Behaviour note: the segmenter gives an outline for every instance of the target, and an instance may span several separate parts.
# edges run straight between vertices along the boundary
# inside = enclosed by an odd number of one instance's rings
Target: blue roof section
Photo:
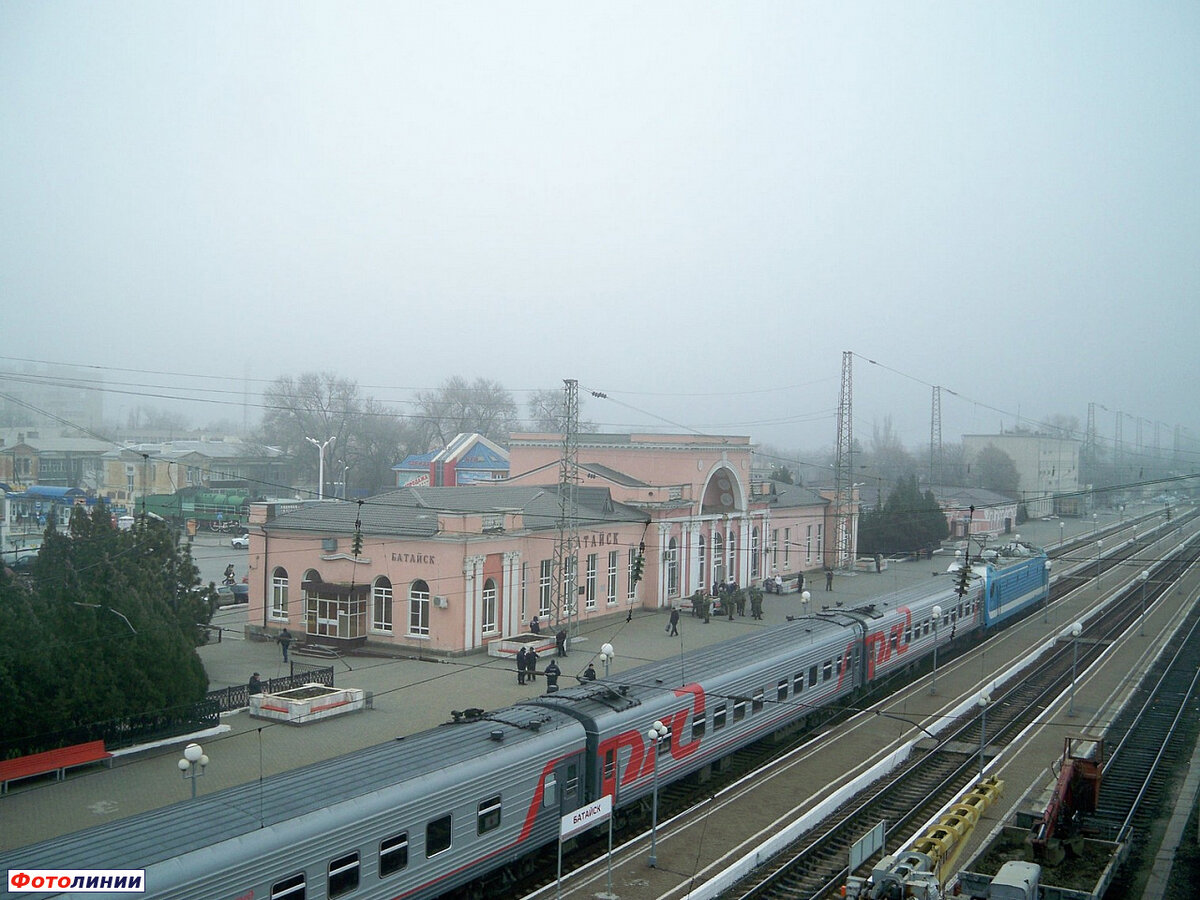
[[[78,488],[43,485],[32,485],[27,487],[22,496],[35,499],[60,500],[72,499],[86,496],[85,492]]]
[[[392,467],[393,470],[428,470],[428,466],[440,451],[432,451],[422,454],[411,454]]]

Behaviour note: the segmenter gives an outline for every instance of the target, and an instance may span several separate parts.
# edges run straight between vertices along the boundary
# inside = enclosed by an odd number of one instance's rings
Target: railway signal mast
[[[560,458],[558,489],[559,502],[558,537],[555,547],[552,568],[553,581],[551,618],[556,629],[565,626],[570,631],[578,601],[576,593],[578,553],[578,440],[579,418],[578,383],[576,379],[564,379],[564,401],[562,423],[562,450]]]
[[[830,568],[845,568],[853,571],[853,550],[852,521],[854,510],[852,411],[852,351],[844,351],[838,411],[837,458],[835,470],[835,556]]]

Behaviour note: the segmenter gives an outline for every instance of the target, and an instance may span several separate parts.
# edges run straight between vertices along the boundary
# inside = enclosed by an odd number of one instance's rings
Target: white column
[[[520,627],[520,587],[519,572],[521,556],[520,551],[509,551],[504,553],[503,586],[503,593],[500,623],[502,635],[513,635],[519,633]]]
[[[464,648],[470,650],[479,646],[479,612],[482,583],[481,572],[483,556],[469,556],[464,559],[464,630],[463,634]]]
[[[661,523],[658,527],[658,534],[657,575],[656,580],[657,588],[656,607],[662,609],[666,595],[666,557],[668,550],[668,545],[670,526]]]

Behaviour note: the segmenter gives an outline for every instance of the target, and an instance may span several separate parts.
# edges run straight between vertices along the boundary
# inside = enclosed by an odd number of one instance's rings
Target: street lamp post
[[[1065,543],[1065,522],[1060,520],[1060,546]]]
[[[196,778],[204,776],[206,767],[209,762],[209,757],[205,754],[200,744],[192,742],[188,744],[183,751],[184,755],[177,763],[183,778],[191,780],[191,796],[193,800],[197,795]]]
[[[1096,573],[1097,586],[1098,592],[1101,588],[1101,554],[1103,541],[1099,538],[1096,543],[1097,552]]]
[[[1093,534],[1095,535],[1098,530],[1098,514],[1093,512]]]
[[[1077,640],[1081,633],[1082,629],[1081,623],[1077,621],[1069,627],[1069,633],[1072,639],[1073,656],[1072,667],[1072,675],[1068,716],[1075,716],[1075,695],[1077,660]]]
[[[651,867],[657,867],[657,826],[658,804],[658,760],[660,743],[670,733],[662,721],[656,720],[646,734],[650,740],[650,750],[653,754],[653,788],[651,845],[649,863]]]
[[[980,778],[984,776],[985,760],[986,734],[986,711],[990,701],[990,695],[982,691],[978,697],[977,702],[981,710],[981,731],[980,754]]]
[[[317,447],[319,452],[319,473],[317,499],[323,500],[324,468],[324,453],[327,446],[335,441],[335,436],[332,436],[324,442],[320,442],[313,438],[306,436],[305,440]]]
[[[806,590],[801,593],[802,613],[803,615],[807,615],[809,610],[809,605],[811,598],[810,592]]]
[[[1141,582],[1141,608],[1140,631],[1141,636],[1145,635],[1146,590],[1146,585],[1149,578],[1149,574],[1148,570],[1143,570],[1140,574],[1139,579]]]
[[[606,680],[610,675],[610,663],[615,657],[615,652],[612,644],[607,642],[602,645],[600,653],[600,658],[604,667],[604,673]]]
[[[1048,624],[1048,618],[1050,602],[1049,588],[1050,582],[1050,576],[1052,565],[1052,561],[1048,559],[1044,562],[1044,568],[1046,576],[1046,597],[1044,603],[1044,624]]]
[[[942,614],[942,609],[940,605],[935,605],[932,609],[934,638],[933,657],[933,667],[930,691],[931,696],[936,694],[937,656],[938,642],[938,630],[940,618]]]

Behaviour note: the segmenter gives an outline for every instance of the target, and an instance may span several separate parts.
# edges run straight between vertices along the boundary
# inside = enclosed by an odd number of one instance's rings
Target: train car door
[[[582,789],[582,757],[577,754],[564,759],[554,767],[554,779],[557,787],[559,815],[564,815],[582,806],[585,802]]]

